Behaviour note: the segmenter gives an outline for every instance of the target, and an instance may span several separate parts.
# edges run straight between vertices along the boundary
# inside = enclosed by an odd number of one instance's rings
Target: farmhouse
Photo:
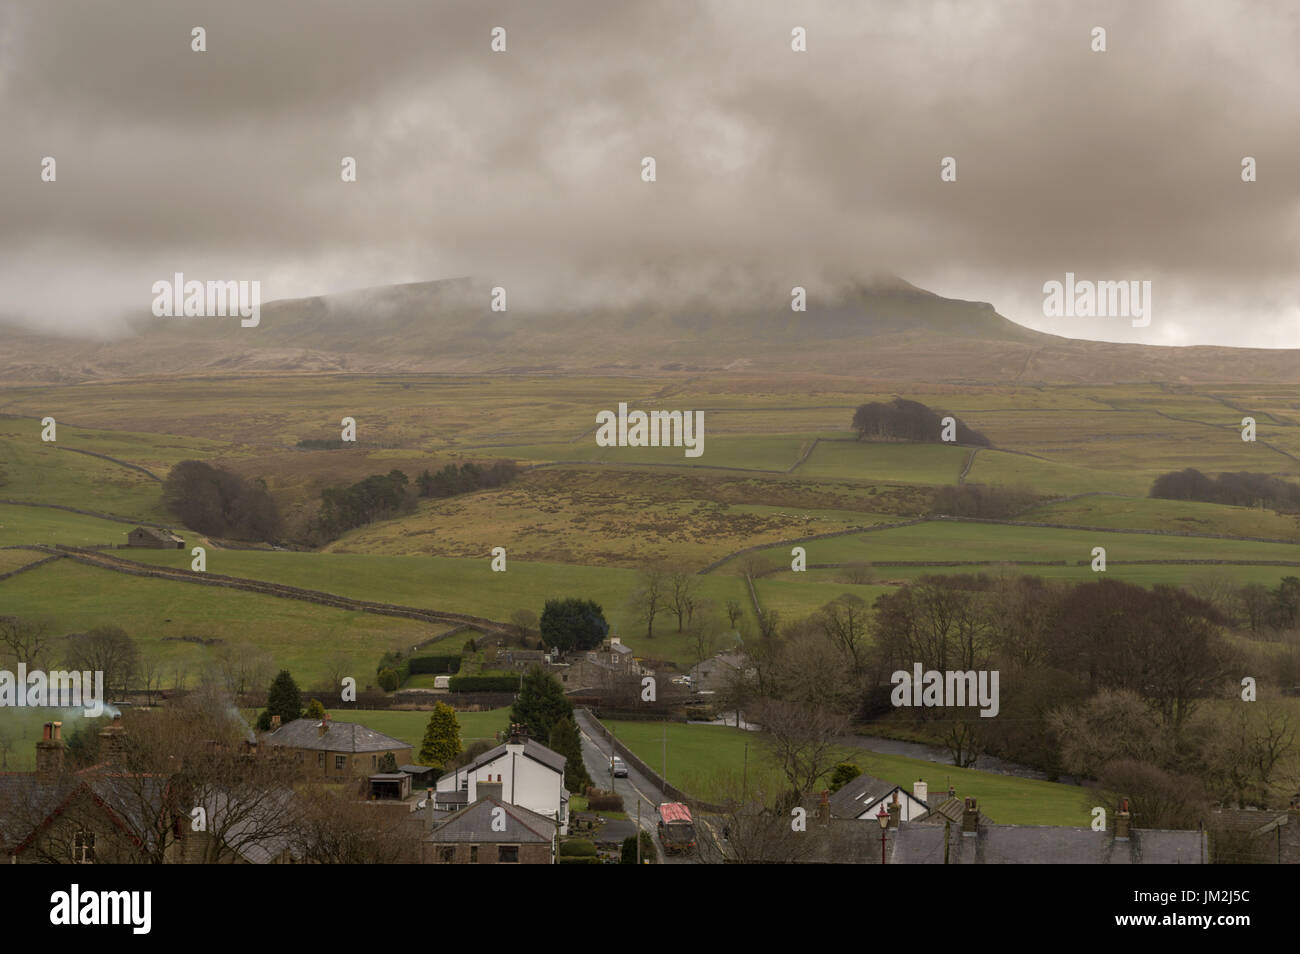
[[[281,748],[307,773],[334,778],[358,778],[376,773],[383,755],[392,754],[399,764],[412,762],[412,746],[359,724],[332,721],[327,713],[323,719],[298,719],[278,727],[262,737],[264,744]]]
[[[568,793],[564,786],[565,757],[528,738],[522,728],[516,724],[507,742],[485,753],[472,762],[441,776],[436,783],[435,811],[456,811],[480,801],[480,786],[489,785],[491,792],[510,804],[524,808],[558,823],[561,834],[568,834]]]
[[[141,547],[161,549],[168,549],[173,548],[180,549],[184,547],[184,542],[183,538],[169,530],[140,526],[127,533],[127,547]]]

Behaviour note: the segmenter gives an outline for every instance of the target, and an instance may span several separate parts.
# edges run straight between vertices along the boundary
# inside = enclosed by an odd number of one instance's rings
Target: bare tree
[[[51,630],[48,622],[42,620],[22,619],[11,616],[0,616],[0,651],[16,663],[24,663],[29,667],[34,669],[43,667],[52,641]]]
[[[164,669],[162,661],[152,654],[147,654],[141,657],[138,667],[139,679],[146,698],[146,705],[150,706],[154,705],[154,697],[161,691],[164,675]]]
[[[677,632],[681,632],[694,613],[698,598],[699,576],[684,569],[675,569],[668,575],[667,586],[667,603],[669,610],[677,617]]]
[[[139,663],[139,655],[133,639],[122,629],[116,626],[98,626],[83,634],[77,634],[67,637],[66,661],[69,669],[103,673],[105,691],[110,697],[121,698],[130,688],[137,675]]]
[[[668,582],[668,570],[663,565],[656,563],[645,567],[640,573],[637,586],[629,600],[629,605],[633,610],[638,620],[647,623],[647,638],[653,638],[653,628],[655,619],[667,604]]]
[[[725,611],[727,618],[729,627],[734,631],[737,627],[738,621],[744,616],[744,609],[741,602],[733,598],[729,598],[725,604]]]
[[[822,607],[815,618],[816,623],[841,653],[854,674],[859,675],[863,670],[863,658],[867,648],[870,609],[864,600],[852,594],[845,594]]]
[[[807,706],[781,700],[767,700],[760,706],[759,717],[763,730],[763,740],[793,790],[800,798],[813,792],[818,781],[837,761],[839,741],[848,731],[848,721],[846,717],[825,707]]]

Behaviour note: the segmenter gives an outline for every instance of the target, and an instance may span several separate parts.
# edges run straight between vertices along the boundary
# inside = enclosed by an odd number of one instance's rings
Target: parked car
[[[628,769],[626,763],[619,756],[614,756],[612,760],[612,773],[614,777],[628,777]]]

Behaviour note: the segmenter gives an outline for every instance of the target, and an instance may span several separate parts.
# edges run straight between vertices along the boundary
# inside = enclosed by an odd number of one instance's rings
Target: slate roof
[[[562,775],[567,760],[566,757],[528,738],[524,744],[523,755],[551,768]],[[471,763],[454,770],[446,772],[439,777],[439,781],[460,775],[467,776],[481,767],[495,760],[507,752],[507,743],[503,743],[480,756]]]
[[[900,789],[900,803],[904,796],[911,797],[911,793],[897,784],[867,775],[863,773],[847,783],[828,797],[832,816],[839,818],[857,818],[869,805],[892,792],[896,789]]]
[[[1204,838],[1200,831],[1143,830],[1135,828],[1129,841],[1116,840],[1113,831],[1094,831],[1089,828],[1005,825],[982,825],[975,835],[963,835],[957,824],[947,830],[941,825],[904,824],[897,832],[890,861],[896,864],[945,864],[945,837],[947,841],[947,864],[1203,864]]]
[[[493,796],[488,796],[452,814],[423,839],[435,843],[491,843],[550,844],[554,837],[557,824],[552,820],[526,809],[501,800]],[[492,824],[496,808],[504,809],[505,831],[494,831]]]
[[[926,803],[931,806],[928,810],[910,820],[915,823],[937,825],[952,823],[958,826],[962,823],[964,815],[964,799],[953,796],[948,796],[940,803],[936,805],[932,799]],[[993,824],[992,820],[980,811],[979,816],[979,825],[985,825]]]
[[[314,719],[297,719],[264,736],[263,741],[268,744],[280,746],[340,753],[362,753],[412,748],[409,744],[395,739],[359,724],[330,720],[328,729],[323,735],[318,731],[322,721]]]

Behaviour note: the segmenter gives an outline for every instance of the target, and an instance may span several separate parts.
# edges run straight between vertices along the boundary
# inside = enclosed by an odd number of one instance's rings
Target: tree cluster
[[[276,539],[281,529],[281,519],[274,501],[262,481],[250,481],[224,468],[196,460],[187,460],[177,464],[171,469],[163,483],[163,500],[169,511],[184,525],[205,534],[238,540],[257,541]]]
[[[1244,472],[1222,473],[1213,478],[1191,467],[1183,470],[1160,475],[1153,483],[1148,496],[1155,498],[1197,501],[1247,507],[1265,507],[1288,512],[1300,511],[1300,485],[1267,474]]]
[[[459,466],[449,463],[437,472],[423,471],[416,479],[420,497],[443,498],[482,489],[499,487],[514,480],[519,470],[515,461],[499,460],[484,467],[469,461]]]
[[[937,443],[942,441],[942,418],[947,415],[936,411],[921,403],[901,398],[896,398],[890,403],[872,402],[861,405],[855,411],[852,424],[860,439],[893,439]],[[990,447],[992,443],[986,436],[955,419],[956,443]]]

